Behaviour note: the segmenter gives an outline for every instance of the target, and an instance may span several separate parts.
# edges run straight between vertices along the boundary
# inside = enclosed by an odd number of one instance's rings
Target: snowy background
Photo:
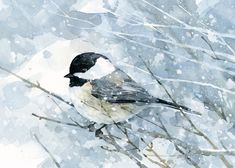
[[[60,167],[64,168],[117,167],[140,167],[140,163],[147,167],[205,167],[218,168],[235,166],[235,28],[235,0],[139,0],[133,1],[119,0],[0,0],[0,120],[0,167],[9,168],[21,167],[28,168],[47,168]],[[89,124],[75,110],[65,103],[35,87],[29,85],[13,75],[1,70],[5,68],[69,101],[68,90],[68,80],[62,77],[67,73],[70,62],[78,54],[87,51],[93,51],[104,54],[111,59],[114,64],[124,70],[154,96],[182,104],[202,113],[202,116],[184,115],[181,112],[160,106],[154,109],[148,109],[121,126],[121,129],[111,125],[104,134],[115,139],[116,146],[94,136],[94,132],[90,132],[86,129],[53,122],[36,118],[32,113],[55,120],[72,123]],[[47,148],[49,152],[45,151],[37,139]],[[154,73],[155,77],[151,76],[148,67]],[[156,78],[161,81],[162,85],[157,84]],[[171,97],[167,94],[166,89]]]

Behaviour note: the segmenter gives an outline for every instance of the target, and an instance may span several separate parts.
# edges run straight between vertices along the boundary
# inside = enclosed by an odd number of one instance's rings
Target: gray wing
[[[120,70],[117,70],[112,73],[100,79],[98,79],[91,81],[92,89],[92,95],[97,98],[102,99],[111,103],[132,103],[139,102],[150,103],[155,98],[149,94],[145,89],[141,87],[127,75],[127,74]]]
[[[127,74],[120,70],[117,70],[112,73],[100,79],[95,80],[91,81],[92,89],[91,94],[95,97],[99,99],[107,101],[111,103],[158,103],[166,105],[169,107],[176,109],[182,109],[184,110],[193,112],[195,114],[199,114],[200,116],[200,113],[193,111],[189,108],[185,106],[180,105],[161,99],[151,96],[145,89],[140,86],[127,75]]]

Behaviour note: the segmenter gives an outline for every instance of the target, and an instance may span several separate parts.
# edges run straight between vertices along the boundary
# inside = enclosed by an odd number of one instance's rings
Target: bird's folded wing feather
[[[145,89],[140,86],[127,75],[127,74],[120,70],[116,70],[110,74],[100,79],[98,79],[91,81],[92,89],[92,95],[96,97],[97,98],[105,100],[111,103],[132,103],[137,102],[150,103],[154,98],[153,96],[149,95],[149,94]]]

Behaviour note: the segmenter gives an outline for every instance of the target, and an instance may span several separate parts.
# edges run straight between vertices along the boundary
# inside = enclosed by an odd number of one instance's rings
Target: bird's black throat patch
[[[72,87],[77,86],[81,86],[87,82],[89,80],[84,79],[74,76],[70,78],[70,82],[69,86]]]

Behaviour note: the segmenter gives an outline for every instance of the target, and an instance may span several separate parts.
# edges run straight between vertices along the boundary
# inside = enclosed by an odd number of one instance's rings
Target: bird
[[[111,124],[126,121],[131,118],[137,114],[149,105],[156,104],[160,104],[174,109],[190,111],[191,110],[187,107],[152,96],[147,90],[142,87],[136,82],[126,73],[122,70],[117,67],[111,62],[109,58],[101,54],[93,52],[86,52],[78,55],[73,59],[70,65],[68,74],[63,77],[69,78],[69,92],[71,100],[75,107],[78,112],[84,117],[90,121],[100,124]]]

